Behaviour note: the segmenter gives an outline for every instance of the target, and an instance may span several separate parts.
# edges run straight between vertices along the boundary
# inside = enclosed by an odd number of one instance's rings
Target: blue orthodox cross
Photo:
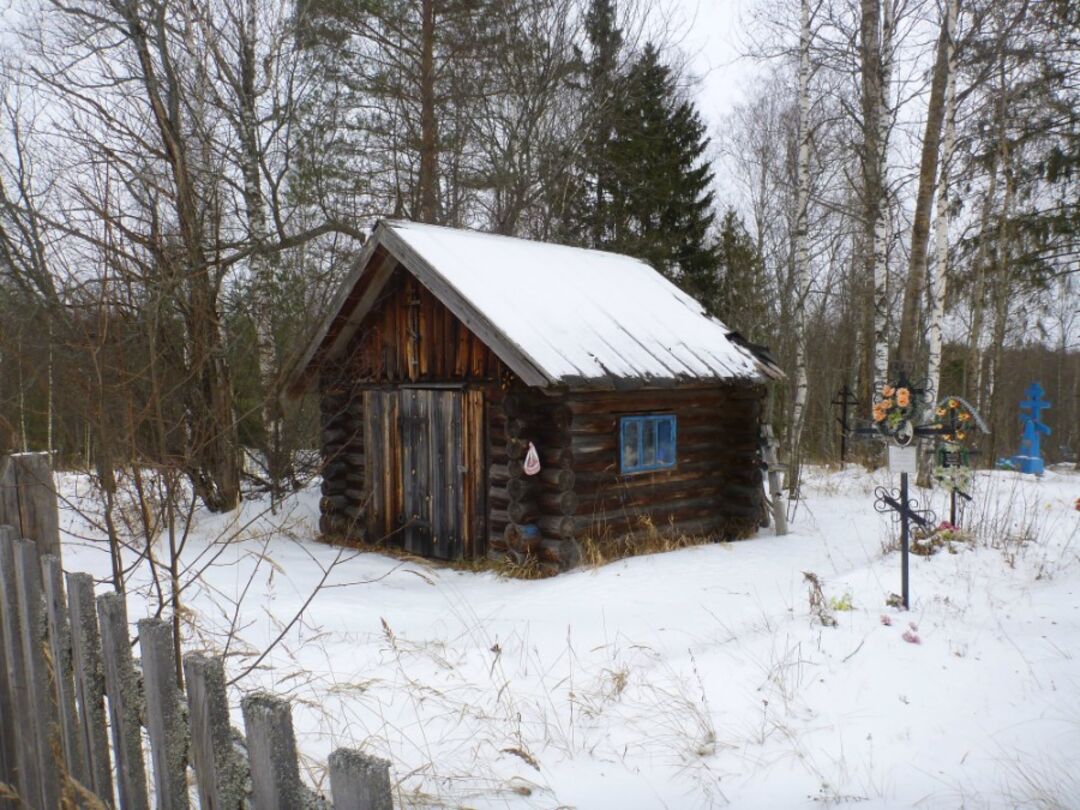
[[[1040,440],[1042,435],[1050,435],[1051,429],[1041,421],[1041,411],[1051,408],[1051,403],[1043,398],[1044,390],[1038,382],[1033,382],[1026,391],[1027,400],[1020,403],[1021,412],[1020,417],[1024,424],[1023,435],[1020,444],[1020,453],[1012,459],[1022,473],[1042,475],[1044,471],[1044,462],[1041,456]]]

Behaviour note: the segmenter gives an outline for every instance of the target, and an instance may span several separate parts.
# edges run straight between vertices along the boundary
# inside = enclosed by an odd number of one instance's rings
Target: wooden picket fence
[[[0,528],[0,810],[53,810],[59,808],[150,810],[146,760],[151,763],[154,803],[161,810],[183,810],[190,807],[188,769],[192,769],[199,806],[205,810],[316,810],[392,810],[389,763],[350,749],[339,749],[328,757],[331,803],[301,781],[289,703],[266,692],[250,694],[242,699],[243,735],[230,726],[223,661],[195,653],[183,656],[184,691],[179,687],[172,624],[156,618],[138,621],[139,663],[134,660],[124,596],[113,592],[95,596],[93,579],[87,573],[63,573],[58,556],[39,553],[39,547],[6,525]],[[148,757],[144,753],[144,729],[149,742]]]

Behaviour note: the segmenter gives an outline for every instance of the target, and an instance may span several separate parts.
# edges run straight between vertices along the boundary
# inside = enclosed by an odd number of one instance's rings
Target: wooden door
[[[391,542],[396,544],[400,542],[396,533],[403,521],[401,458],[401,433],[399,421],[399,399],[397,391],[369,390],[364,392],[364,476],[366,539],[371,543]]]
[[[404,389],[401,393],[401,410],[405,523],[403,529],[405,550],[424,556],[445,559],[461,559],[465,544],[464,496],[467,470],[463,449],[462,416],[462,392],[458,390]]]
[[[473,558],[484,554],[486,467],[484,449],[484,398],[481,390],[407,388],[396,390],[370,390],[365,392],[365,479],[367,540],[372,543],[387,540],[419,555],[447,559]]]

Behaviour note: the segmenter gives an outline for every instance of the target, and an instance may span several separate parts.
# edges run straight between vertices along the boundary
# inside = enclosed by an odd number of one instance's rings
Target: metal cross
[[[910,609],[909,588],[909,556],[910,534],[909,522],[913,521],[924,528],[933,526],[937,521],[935,514],[930,510],[917,509],[919,503],[908,495],[908,474],[903,472],[899,490],[878,486],[875,491],[875,510],[881,513],[893,512],[894,520],[899,520],[901,531],[901,593],[904,610]]]
[[[841,426],[840,451],[841,470],[846,463],[847,439],[850,432],[849,413],[849,408],[860,403],[846,383],[837,393],[831,404],[840,408],[841,414],[836,420]]]

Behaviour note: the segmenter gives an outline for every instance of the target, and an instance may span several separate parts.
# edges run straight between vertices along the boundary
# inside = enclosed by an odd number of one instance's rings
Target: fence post
[[[287,701],[266,693],[253,693],[242,698],[242,704],[253,793],[253,805],[261,810],[287,810],[302,807],[302,792],[291,712]]]
[[[22,537],[29,538],[35,543],[40,554],[61,555],[57,498],[49,453],[42,452],[0,456],[0,524],[11,524]]]
[[[88,785],[88,776],[85,766],[85,758],[78,732],[73,682],[71,636],[63,585],[63,574],[59,558],[52,555],[47,555],[41,558],[42,579],[44,590],[50,654],[52,658],[52,670],[63,749],[67,773],[82,785]]]
[[[329,761],[330,781],[334,810],[393,810],[392,796],[388,761],[366,755],[356,750],[341,748],[330,754]]]
[[[58,769],[53,749],[53,741],[60,742],[58,738],[59,724],[56,704],[50,685],[51,680],[46,659],[47,625],[43,608],[42,581],[38,547],[30,540],[16,540],[13,547],[16,579],[16,591],[19,602],[19,621],[23,647],[24,670],[28,688],[28,696],[33,715],[32,724],[24,729],[25,736],[30,737],[35,748],[36,767],[42,807],[59,807]]]
[[[15,736],[16,729],[25,729],[31,721],[24,671],[15,582],[14,549],[15,530],[10,526],[0,525],[0,667],[0,746],[3,758],[2,780],[17,790],[20,796],[31,796],[30,783],[25,759],[26,735]],[[0,802],[0,807],[18,807],[18,801]]]
[[[104,709],[104,685],[99,634],[95,606],[93,577],[85,573],[69,573],[66,578],[72,647],[72,662],[79,719],[79,729],[82,749],[85,757],[83,768],[88,777],[87,786],[108,805],[112,805],[114,796]]]
[[[114,744],[113,748],[117,764],[117,782],[120,810],[149,810],[139,717],[139,690],[129,642],[125,600],[123,594],[107,593],[97,598],[104,669],[104,677]]]
[[[245,773],[243,764],[233,745],[222,660],[195,654],[184,656],[184,673],[186,681],[191,738],[191,757],[196,775],[200,807],[218,810],[238,810],[243,806]]]
[[[146,723],[149,735],[158,810],[186,810],[189,806],[186,775],[187,757],[187,731],[177,679],[172,625],[164,620],[149,618],[138,622],[146,711]]]

